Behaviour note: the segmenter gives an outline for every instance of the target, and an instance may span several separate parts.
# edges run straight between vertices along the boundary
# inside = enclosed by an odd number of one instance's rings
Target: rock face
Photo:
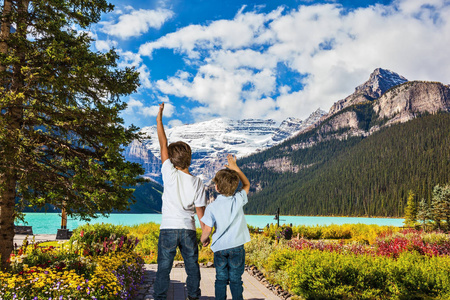
[[[392,89],[379,98],[374,105],[374,111],[378,114],[380,119],[389,118],[388,124],[408,121],[412,119],[417,115],[424,112],[433,113],[441,111],[450,112],[450,86],[435,82],[428,82],[414,81],[403,84]]]
[[[354,93],[342,100],[336,102],[327,114],[305,131],[318,129],[316,134],[289,146],[292,151],[307,148],[326,140],[335,139],[341,140],[353,136],[368,136],[386,126],[408,121],[424,113],[450,112],[450,86],[438,82],[408,81],[402,76],[390,71],[382,69],[376,69],[370,76],[369,80],[356,88]]]
[[[239,157],[246,156],[273,146],[294,135],[317,122],[326,112],[318,109],[305,120],[290,118],[282,122],[279,127],[273,120],[250,119],[244,120],[234,120],[223,118],[216,119],[199,123],[174,127],[166,129],[166,134],[169,142],[184,141],[191,146],[192,152],[191,173],[202,178],[205,183],[209,183],[217,171],[222,168],[226,161],[226,154],[231,153]],[[144,139],[141,143],[136,140],[125,149],[125,158],[129,161],[141,163],[145,170],[145,176],[161,183],[160,170],[161,166],[159,148],[155,125],[141,130],[150,139]]]
[[[358,127],[358,119],[355,111],[347,111],[332,118],[329,122],[321,128],[321,132],[324,133],[334,132],[344,128],[353,129],[357,129]]]
[[[385,69],[377,68],[372,73],[367,81],[361,85],[355,88],[355,92],[344,99],[338,101],[330,108],[329,115],[332,115],[343,109],[352,105],[379,98],[381,95],[391,88],[398,85],[408,81],[407,79],[400,75],[391,71]]]

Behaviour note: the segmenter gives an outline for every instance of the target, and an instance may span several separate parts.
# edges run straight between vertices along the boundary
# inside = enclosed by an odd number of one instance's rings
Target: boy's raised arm
[[[245,190],[247,194],[249,193],[250,185],[250,183],[247,177],[246,176],[237,165],[236,161],[236,157],[235,157],[229,153],[227,157],[228,163],[229,164],[224,166],[227,167],[227,168],[236,171],[238,174],[239,178],[241,181],[243,185],[243,190]]]
[[[157,115],[156,122],[157,120],[157,133],[160,146],[161,160],[162,164],[163,163],[169,158],[168,151],[168,144],[162,121],[162,116],[164,107],[164,103],[160,103],[162,104],[159,104],[159,111]]]

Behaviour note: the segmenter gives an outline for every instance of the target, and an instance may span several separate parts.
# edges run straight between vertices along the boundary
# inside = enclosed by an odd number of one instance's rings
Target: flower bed
[[[83,231],[72,241],[56,247],[42,247],[36,244],[25,242],[18,252],[10,257],[10,266],[7,272],[0,272],[0,299],[48,300],[53,299],[106,299],[110,300],[123,299],[131,299],[135,296],[142,281],[144,273],[144,263],[141,257],[133,251],[137,243],[136,239],[124,236],[116,237],[114,232],[110,232],[109,237],[95,237],[95,227],[90,231]]]
[[[246,263],[255,265],[266,277],[272,284],[280,284],[285,290],[307,299],[450,299],[450,235],[439,232],[428,233],[415,230],[382,232],[370,246],[365,243],[358,243],[353,240],[310,240],[302,238],[296,238],[290,241],[270,239],[261,235],[253,236],[252,241],[246,245]]]

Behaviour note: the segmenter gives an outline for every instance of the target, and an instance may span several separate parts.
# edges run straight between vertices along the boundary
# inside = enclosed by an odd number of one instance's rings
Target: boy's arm
[[[202,231],[205,225],[201,220],[204,215],[204,214],[206,207],[204,206],[202,207],[195,207],[197,216],[198,216],[199,221],[200,223]]]
[[[204,247],[208,246],[208,245],[210,241],[209,236],[211,233],[212,229],[213,228],[206,225],[204,225],[202,229],[201,242],[202,243]]]
[[[240,179],[243,185],[243,189],[248,195],[250,187],[250,183],[247,177],[246,176],[237,165],[236,162],[236,158],[232,156],[234,155],[228,154],[227,159],[229,164],[224,166],[228,168],[237,172]]]
[[[162,104],[159,104],[159,111],[157,115],[156,122],[157,120],[157,133],[160,146],[161,160],[162,164],[163,163],[169,158],[168,151],[168,145],[167,140],[162,121],[162,116],[164,107],[164,103],[160,103]]]

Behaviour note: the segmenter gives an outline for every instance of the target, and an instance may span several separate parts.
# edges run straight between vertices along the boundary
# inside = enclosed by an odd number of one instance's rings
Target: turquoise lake
[[[404,219],[380,218],[337,217],[318,217],[296,216],[280,216],[280,224],[307,225],[311,226],[315,225],[346,224],[358,224],[356,223],[396,226],[403,226]],[[55,234],[61,225],[61,215],[57,213],[27,213],[25,217],[26,224],[19,222],[15,225],[25,225],[32,226],[34,234]],[[110,223],[118,225],[133,225],[150,222],[161,223],[161,214],[112,214],[108,217],[100,217],[96,219],[92,219],[89,223]],[[261,228],[271,223],[276,223],[273,215],[246,215],[247,224]],[[74,230],[77,226],[88,223],[88,222],[68,218],[67,229]]]

